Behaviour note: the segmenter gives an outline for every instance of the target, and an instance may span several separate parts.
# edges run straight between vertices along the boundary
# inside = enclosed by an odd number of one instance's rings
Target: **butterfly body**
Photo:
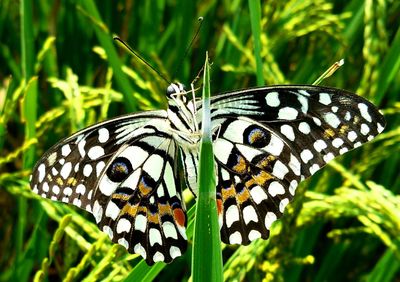
[[[181,196],[182,181],[196,196],[197,192],[198,158],[199,143],[201,139],[201,102],[188,99],[182,84],[173,84],[167,89],[168,109],[127,115],[97,124],[79,132],[53,146],[39,161],[33,171],[31,186],[34,192],[46,198],[73,204],[92,213],[100,229],[109,235],[111,240],[124,246],[129,252],[140,254],[150,264],[159,261],[170,262],[186,250],[186,221],[185,206]],[[216,193],[222,240],[226,243],[245,245],[258,238],[268,238],[271,224],[282,215],[287,204],[291,201],[300,182],[313,174],[334,158],[372,139],[384,129],[385,119],[369,101],[347,91],[315,86],[296,86],[274,86],[242,90],[217,96],[211,99],[211,118],[217,178]],[[180,179],[178,172],[178,161],[182,163],[184,178]]]

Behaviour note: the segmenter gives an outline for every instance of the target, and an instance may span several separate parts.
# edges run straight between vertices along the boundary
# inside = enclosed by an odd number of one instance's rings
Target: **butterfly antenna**
[[[115,40],[122,44],[125,47],[136,57],[141,61],[148,67],[151,69],[169,85],[171,82],[159,71],[150,64],[141,56],[135,51],[125,42],[123,40],[116,36],[114,39]]]
[[[336,62],[325,71],[313,84],[313,85],[317,85],[321,83],[324,79],[329,77],[344,64],[344,59],[342,59]]]
[[[188,53],[192,46],[194,42],[198,36],[199,33],[203,22],[203,17],[199,17],[198,20],[198,25],[194,35],[191,40],[185,51],[181,61],[180,62],[175,71],[173,77],[175,77],[178,72],[178,71],[182,66],[185,57],[186,58],[188,54]]]

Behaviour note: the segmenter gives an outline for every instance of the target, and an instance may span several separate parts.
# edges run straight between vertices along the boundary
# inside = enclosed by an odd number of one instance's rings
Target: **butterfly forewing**
[[[98,178],[115,151],[118,151],[121,140],[133,138],[133,130],[141,127],[150,121],[155,119],[166,120],[166,115],[165,111],[155,111],[151,112],[121,117],[98,124],[85,129],[61,141],[48,150],[38,162],[33,170],[31,184],[33,191],[43,197],[64,202],[73,204],[81,208],[91,211],[93,191]]]

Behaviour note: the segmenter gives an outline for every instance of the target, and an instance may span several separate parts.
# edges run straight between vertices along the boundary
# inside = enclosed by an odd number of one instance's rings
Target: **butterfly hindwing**
[[[269,128],[253,120],[243,117],[232,117],[216,121],[220,124],[217,137],[214,142],[214,150],[218,173],[217,190],[217,198],[220,202],[219,211],[221,226],[221,237],[225,243],[246,245],[258,238],[267,238],[269,234],[269,229],[272,222],[281,217],[286,206],[293,197],[297,186],[300,181],[300,164],[299,155],[292,151],[290,146]]]
[[[129,252],[140,254],[150,265],[158,261],[170,262],[176,257],[180,256],[186,249],[186,217],[184,205],[181,200],[180,182],[178,177],[175,159],[177,151],[176,143],[170,136],[161,131],[157,131],[156,134],[147,135],[127,143],[115,154],[104,174],[99,178],[93,208],[93,213],[100,229],[107,233],[112,241],[123,245]]]

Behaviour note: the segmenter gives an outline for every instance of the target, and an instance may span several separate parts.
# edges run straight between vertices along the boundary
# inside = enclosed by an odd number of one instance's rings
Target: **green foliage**
[[[31,168],[43,152],[59,140],[79,129],[99,121],[132,111],[166,108],[165,82],[141,62],[129,54],[111,39],[116,35],[120,36],[170,80],[177,79],[188,84],[197,76],[209,51],[211,62],[210,84],[212,93],[254,86],[264,80],[266,84],[293,83],[312,83],[333,63],[344,57],[345,65],[321,84],[355,91],[373,101],[386,115],[388,125],[383,134],[370,143],[343,156],[300,185],[296,197],[281,220],[273,224],[270,240],[258,240],[247,246],[223,246],[224,279],[239,281],[328,281],[347,280],[394,281],[400,274],[400,200],[398,194],[400,190],[400,97],[400,25],[398,19],[400,5],[399,1],[377,0],[330,1],[326,0],[261,1],[259,6],[253,1],[118,1],[70,0],[61,1],[1,0],[0,5],[0,213],[2,220],[0,231],[0,281],[98,280],[111,281],[188,280],[190,275],[194,209],[193,198],[187,197],[189,249],[185,255],[169,265],[160,263],[150,268],[136,255],[128,254],[123,247],[111,244],[106,235],[99,231],[90,215],[73,207],[45,200],[29,191],[28,180]],[[182,58],[193,34],[199,15],[205,18],[198,38],[186,57]]]

